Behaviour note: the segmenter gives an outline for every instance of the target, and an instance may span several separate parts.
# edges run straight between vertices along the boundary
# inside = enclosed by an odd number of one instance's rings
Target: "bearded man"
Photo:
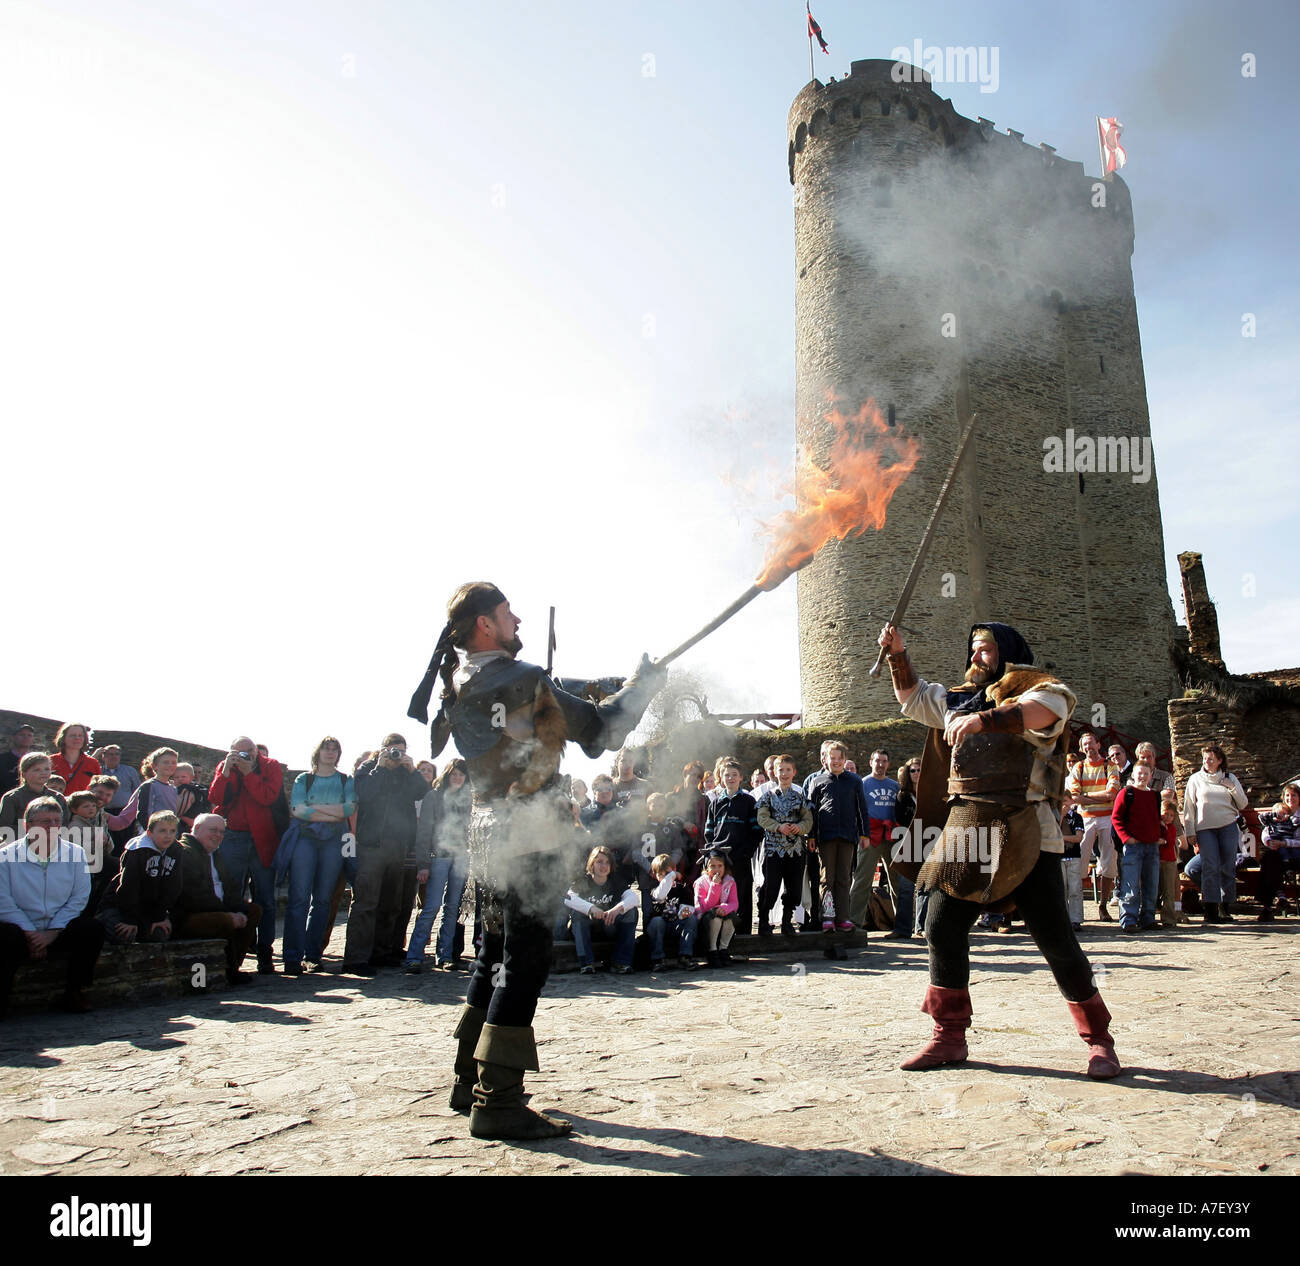
[[[554,920],[569,885],[575,827],[571,804],[557,773],[566,741],[575,741],[590,758],[622,746],[667,675],[645,657],[623,687],[597,704],[565,692],[538,666],[518,661],[520,622],[502,591],[486,581],[462,584],[448,603],[448,617],[422,684],[411,701],[410,716],[424,722],[436,678],[443,679],[442,707],[433,724],[432,755],[438,757],[450,736],[467,764],[473,797],[469,833],[470,869],[487,896],[481,950],[473,967],[464,1008],[455,1035],[459,1041],[450,1107],[470,1115],[470,1133],[479,1138],[542,1139],[567,1133],[571,1124],[525,1106],[524,1071],[539,1069],[532,1024],[540,992],[549,974]],[[468,653],[462,664],[456,648]]]
[[[1108,1025],[1111,1019],[1069,922],[1060,860],[1063,848],[1059,822],[1069,718],[1077,699],[1052,673],[1033,668],[1033,653],[1014,627],[984,622],[971,630],[964,684],[951,690],[918,678],[897,628],[887,623],[877,640],[889,657],[895,695],[905,716],[930,728],[922,763],[912,841],[920,840],[923,827],[943,826],[943,834],[922,865],[915,853],[901,864],[917,873],[918,890],[931,892],[925,926],[931,982],[921,1009],[936,1021],[932,1040],[901,1067],[910,1070],[963,1062],[969,1055],[965,1036],[972,1014],[969,987],[969,931],[983,908],[1019,911],[1052,972],[1089,1053],[1088,1075],[1102,1080],[1121,1073]]]

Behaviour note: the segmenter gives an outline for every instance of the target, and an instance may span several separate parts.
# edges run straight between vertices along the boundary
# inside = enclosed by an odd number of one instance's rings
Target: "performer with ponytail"
[[[569,881],[574,816],[557,773],[566,741],[575,741],[590,758],[623,745],[666,676],[645,657],[621,689],[598,704],[565,693],[540,667],[519,661],[519,622],[502,591],[488,582],[471,582],[461,586],[448,602],[448,617],[423,680],[412,699],[409,715],[424,723],[436,681],[442,681],[441,708],[432,726],[432,754],[438,757],[450,736],[467,763],[473,799],[469,833],[470,869],[487,897],[481,949],[473,968],[459,1025],[451,1107],[470,1114],[470,1132],[480,1138],[537,1139],[559,1136],[570,1129],[569,1123],[525,1106],[524,1072],[538,1069],[533,1020],[540,992],[549,973],[554,919]]]

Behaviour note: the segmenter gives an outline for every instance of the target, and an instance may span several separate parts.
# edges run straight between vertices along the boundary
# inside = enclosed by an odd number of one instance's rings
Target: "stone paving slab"
[[[1111,926],[1085,924],[1084,945],[1102,977],[1126,1076],[1106,1084],[1082,1077],[1083,1049],[1046,968],[1024,933],[975,936],[970,1064],[908,1074],[896,1067],[929,1031],[918,1009],[926,982],[924,945],[877,938],[847,961],[764,962],[717,972],[552,977],[538,1012],[541,1072],[529,1080],[537,1102],[572,1118],[577,1133],[568,1140],[524,1145],[478,1142],[445,1103],[463,975],[386,972],[371,980],[327,975],[267,979],[236,992],[91,1014],[18,1016],[0,1024],[0,1172],[69,1174],[816,1173],[1295,1174],[1300,1172],[1300,920],[1265,928],[1249,923],[1125,937]]]

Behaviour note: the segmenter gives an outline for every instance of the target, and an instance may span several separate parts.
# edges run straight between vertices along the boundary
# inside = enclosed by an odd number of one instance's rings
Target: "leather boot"
[[[1204,902],[1203,905],[1203,924],[1217,924],[1223,921],[1219,912],[1219,907],[1217,903]]]
[[[949,1064],[964,1062],[969,1055],[964,1031],[970,1026],[972,1012],[969,990],[965,988],[955,989],[931,985],[927,989],[921,1010],[935,1020],[933,1037],[922,1049],[900,1066],[905,1070],[918,1070]]]
[[[525,1104],[524,1071],[539,1069],[532,1026],[502,1026],[485,1023],[474,1053],[478,1068],[478,1078],[470,1115],[470,1133],[476,1138],[530,1140],[560,1137],[572,1130],[569,1122],[534,1111]]]
[[[454,1066],[455,1077],[448,1105],[455,1111],[468,1114],[474,1104],[473,1091],[478,1079],[478,1066],[473,1054],[479,1041],[486,1017],[486,1009],[466,1004],[453,1035],[459,1040]]]
[[[1088,1046],[1089,1061],[1087,1071],[1088,1076],[1095,1079],[1108,1079],[1118,1076],[1122,1071],[1109,1030],[1110,1015],[1098,991],[1084,1002],[1068,1002],[1069,1009],[1079,1034]]]
[[[1114,890],[1115,880],[1102,878],[1100,882],[1101,888],[1098,903],[1098,920],[1105,922],[1113,922],[1114,920],[1108,909],[1108,904]]]

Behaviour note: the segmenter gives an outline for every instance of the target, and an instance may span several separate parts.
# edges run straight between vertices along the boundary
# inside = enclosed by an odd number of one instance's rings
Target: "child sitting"
[[[658,854],[667,853],[674,864],[681,860],[685,847],[685,835],[680,822],[667,816],[668,796],[657,792],[649,795],[645,802],[645,814],[639,825],[627,831],[624,837],[621,880],[630,888],[636,888],[641,895],[647,926],[650,916],[650,891],[654,884],[652,861]],[[636,812],[634,805],[624,812]]]
[[[0,800],[0,828],[9,828],[16,836],[20,834],[19,825],[23,819],[28,805],[34,800],[48,795],[57,800],[64,811],[65,823],[69,820],[65,797],[48,787],[52,774],[51,757],[44,753],[30,752],[21,757],[19,765],[20,784],[4,793]]]
[[[167,941],[172,935],[171,910],[182,890],[181,852],[175,845],[179,828],[179,819],[175,813],[165,810],[150,815],[146,832],[131,842],[123,853],[120,871],[105,889],[97,917],[104,926],[109,942],[128,945],[137,941]]]
[[[665,940],[670,938],[677,943],[679,968],[696,971],[698,965],[693,956],[693,946],[699,922],[691,905],[692,887],[686,880],[683,868],[665,852],[655,857],[651,864],[651,873],[657,884],[651,892],[647,933],[651,941],[652,971],[661,971],[665,966]]]
[[[716,968],[743,961],[730,954],[728,947],[735,933],[735,915],[739,904],[737,887],[729,860],[723,851],[713,850],[706,856],[704,873],[696,880],[694,887],[695,911],[705,936],[708,966]]]
[[[105,865],[111,846],[105,815],[101,807],[100,799],[91,789],[74,792],[68,799],[71,821],[68,831],[68,838],[83,849],[92,879],[92,901],[101,885],[96,882],[104,873]]]

